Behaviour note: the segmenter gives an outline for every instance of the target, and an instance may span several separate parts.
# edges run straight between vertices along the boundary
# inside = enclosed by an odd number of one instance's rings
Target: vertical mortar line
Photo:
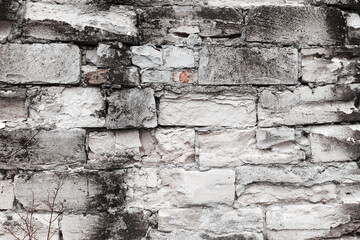
[[[194,155],[195,161],[195,166],[197,169],[198,170],[200,169],[199,158],[199,153],[200,155],[199,150],[200,152],[199,145],[198,136],[198,132],[196,128],[194,128],[195,134],[195,140],[194,138],[195,144],[195,157]]]
[[[263,236],[264,240],[267,240],[267,230],[266,217],[267,207],[265,206],[262,207],[263,217],[263,224],[264,222],[263,229]]]
[[[248,10],[242,9],[239,10],[242,12],[243,16],[243,25],[242,29],[241,38],[243,41],[246,41],[246,34],[247,18]]]
[[[85,130],[86,131],[85,134],[84,142],[85,150],[85,165],[89,164],[88,163],[88,159],[89,145],[89,132],[86,128]]]

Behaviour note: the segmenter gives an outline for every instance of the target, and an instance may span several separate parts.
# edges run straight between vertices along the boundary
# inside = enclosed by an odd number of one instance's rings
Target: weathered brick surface
[[[269,49],[255,48],[240,48],[218,47],[204,47],[200,53],[199,84],[222,85],[251,84],[265,85],[266,84],[297,84],[298,80],[298,70],[297,68],[298,54],[296,49],[286,48],[273,48]]]
[[[3,210],[12,209],[15,198],[14,195],[14,187],[12,182],[8,180],[4,181],[0,181],[0,209]]]
[[[20,5],[18,1],[10,0],[3,0],[1,1],[0,16],[0,20],[16,20],[16,15]]]
[[[9,130],[11,131],[2,130],[0,134],[0,165],[5,168],[11,168],[16,167],[28,169],[45,169],[80,166],[84,164],[86,160],[85,145],[85,130],[72,130],[64,131],[58,130],[50,131],[40,130],[20,129],[18,130]]]
[[[159,110],[159,124],[166,126],[172,125],[179,126],[232,126],[236,127],[241,126],[254,126],[256,123],[256,118],[255,105],[256,93],[253,88],[240,88],[231,90],[213,89],[206,91],[200,89],[191,93],[187,92],[180,94],[175,93],[170,91],[165,93],[160,99]]]
[[[31,37],[39,39],[90,42],[96,42],[101,39],[108,40],[118,40],[129,43],[136,43],[138,31],[136,27],[136,14],[132,11],[121,6],[112,6],[107,9],[103,9],[99,8],[95,5],[71,5],[69,4],[61,5],[49,3],[36,3],[28,2],[26,6],[25,22],[23,30],[25,36]],[[97,14],[90,14],[95,11]]]
[[[355,13],[350,13],[347,18],[347,24],[349,41],[351,44],[355,44],[359,45],[360,41],[360,15]],[[360,10],[360,7],[359,8]]]
[[[157,120],[155,103],[154,92],[151,88],[140,89],[136,88],[131,89],[127,89],[121,90],[117,92],[113,92],[107,99],[108,105],[109,105],[106,119],[106,127],[109,129],[114,129],[134,127],[139,127],[152,128],[157,126]]]
[[[360,55],[360,49],[357,47],[351,47],[347,48],[330,48],[302,49],[301,53],[302,63],[302,81],[308,83],[355,83],[360,81],[360,73],[359,69]]]
[[[302,44],[317,45],[330,45],[343,44],[345,40],[345,30],[346,22],[340,10],[333,8],[305,7],[294,7],[262,6],[249,11],[248,20],[246,30],[246,40],[253,42],[270,42],[268,43],[278,42],[286,44],[293,44],[297,43]]]
[[[13,23],[9,21],[0,21],[0,41],[2,41],[6,39],[10,34],[12,27]]]
[[[26,91],[25,89],[7,88],[2,88],[4,89],[0,89],[0,121],[11,122],[16,122],[26,120],[27,116],[26,101]]]
[[[79,82],[80,72],[80,52],[77,46],[65,44],[33,44],[29,45],[25,44],[7,44],[0,46],[0,64],[2,67],[0,70],[0,82],[3,82],[13,84],[27,84],[31,83],[50,84],[74,84]]]
[[[279,92],[274,92],[266,90],[260,93],[259,106],[258,113],[259,125],[264,127],[286,125],[294,125],[315,124],[337,122],[347,121],[347,122],[359,120],[359,111],[357,107],[357,99],[358,85],[327,85],[329,86],[318,87],[313,90],[306,86],[299,87],[292,91],[287,90]]]
[[[77,87],[73,88],[55,87],[51,87],[47,88],[41,88],[32,100],[30,104],[29,117],[29,123],[33,126],[42,126],[64,128],[87,127],[103,127],[105,124],[105,120],[103,116],[105,108],[105,100],[100,90],[95,88],[83,88]]]

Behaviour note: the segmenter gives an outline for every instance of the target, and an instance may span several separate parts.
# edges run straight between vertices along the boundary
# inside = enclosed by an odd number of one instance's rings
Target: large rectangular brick
[[[26,7],[25,20],[23,28],[24,36],[31,37],[39,39],[54,40],[72,41],[89,42],[93,43],[102,40],[115,40],[128,43],[137,43],[137,38],[136,13],[122,6],[117,6],[113,5],[102,9],[96,4],[67,4],[61,5],[53,3],[31,2],[27,2]]]
[[[300,202],[307,201],[313,203],[320,203],[322,199],[331,200],[336,199],[336,185],[332,184],[316,185],[308,188],[306,187],[292,187],[261,184],[256,183],[251,185],[247,186],[243,193],[239,196],[237,200],[240,204],[244,205],[259,204],[264,204],[268,205],[276,203],[287,203]]]
[[[298,52],[296,49],[288,48],[238,48],[213,46],[211,47],[203,47],[200,53],[199,76],[199,84],[224,85],[249,84],[257,84],[261,85],[268,84],[297,84],[298,80]]]
[[[262,233],[256,233],[244,231],[245,232],[239,232],[231,234],[213,234],[206,232],[200,232],[198,231],[194,232],[192,231],[176,230],[169,232],[163,232],[153,229],[152,228],[149,232],[150,239],[164,240],[173,239],[189,239],[193,240],[214,239],[243,239],[260,240],[264,240]]]
[[[14,187],[12,181],[8,180],[3,180],[1,181],[0,182],[0,208],[1,210],[5,210],[12,209],[15,198],[14,195]]]
[[[79,82],[80,78],[80,51],[77,46],[68,44],[7,44],[5,45],[0,45],[0,65],[2,66],[0,70],[0,82],[3,82],[13,84],[27,84],[31,83],[36,84],[74,84]]]
[[[84,165],[86,161],[85,144],[85,130],[67,130],[69,131],[55,130],[52,131],[40,130],[20,129],[18,130],[2,130],[0,134],[0,166],[7,168],[12,168],[15,166],[27,169],[48,169],[62,167],[62,168],[78,166]]]
[[[252,42],[265,42],[272,43],[295,44],[324,45],[330,45],[343,44],[345,39],[345,33],[346,21],[339,9],[327,7],[296,7],[262,6],[249,10],[246,32],[246,40]]]
[[[195,163],[195,133],[194,129],[188,129],[168,128],[164,129],[158,128],[155,130],[128,130],[101,132],[91,132],[89,135],[89,151],[87,164],[94,168],[109,168],[132,165],[154,165],[161,164],[181,166],[191,165]]]
[[[299,240],[320,239],[328,234],[328,230],[278,230],[274,231],[268,230],[266,234],[268,240],[285,240],[294,239]],[[340,240],[352,240],[351,238],[349,239],[337,239]]]
[[[347,25],[349,42],[352,44],[359,45],[360,43],[360,15],[356,13],[349,13],[347,17]],[[358,2],[358,7],[360,11],[360,5]]]
[[[32,98],[29,111],[30,115],[28,120],[31,126],[35,126],[65,128],[88,127],[103,127],[105,123],[104,113],[105,109],[105,100],[100,89],[92,88],[86,88],[76,87],[72,88],[56,87],[50,87],[48,88],[43,88],[39,89],[34,98]]]
[[[292,91],[287,90],[283,91],[278,91],[265,90],[260,93],[258,112],[259,127],[260,126],[264,127],[286,125],[290,126],[293,125],[316,124],[338,122],[347,122],[358,121],[360,117],[357,100],[358,97],[359,85],[326,85],[328,86],[319,87],[312,89],[310,87],[304,86],[299,87]]]
[[[360,126],[356,125],[347,125],[345,126],[327,126],[311,127],[309,130],[309,138],[311,149],[311,161],[316,162],[325,162],[348,161],[355,161],[359,159],[360,155]]]
[[[27,92],[26,89],[16,88],[0,88],[0,121],[3,122],[3,121],[8,122],[18,122],[23,121],[27,119],[26,96]]]
[[[159,110],[159,124],[165,126],[230,126],[234,127],[255,126],[256,122],[256,106],[255,102],[257,97],[255,88],[247,88],[188,88],[192,91],[184,91],[182,94],[171,91],[166,91],[160,99]]]
[[[201,169],[206,169],[214,167],[228,167],[239,166],[245,164],[264,164],[297,163],[305,159],[305,153],[296,145],[295,141],[294,130],[292,139],[286,139],[277,143],[273,144],[265,149],[258,148],[256,137],[257,134],[255,129],[250,130],[224,130],[214,131],[198,132],[199,163]],[[264,129],[267,135],[271,135],[271,133],[281,131],[281,129]]]
[[[168,207],[212,206],[216,204],[229,205],[231,206],[234,200],[235,190],[235,173],[231,170],[212,170],[205,172],[191,171],[187,171],[183,169],[176,168],[172,169],[167,168],[159,170],[152,168],[143,168],[141,169],[134,169],[128,173],[126,183],[128,187],[127,196],[127,207],[144,208],[155,210]]]
[[[146,43],[151,43],[155,45],[160,45],[172,43],[178,43],[182,41],[191,34],[198,34],[203,37],[224,37],[240,35],[242,31],[243,20],[243,16],[242,12],[231,8],[226,8],[192,7],[188,6],[184,7],[176,6],[171,7],[156,7],[146,8],[140,17],[139,27],[142,33],[141,42]]]
[[[106,127],[109,129],[120,129],[124,128],[137,127],[152,128],[157,126],[157,119],[154,92],[154,90],[150,88],[138,89],[140,88],[133,88],[129,89],[126,89],[114,92],[107,98],[107,102],[109,106],[106,118]]]
[[[360,81],[360,49],[357,47],[348,47],[346,48],[326,48],[304,49],[301,50],[302,60],[302,81],[308,83],[352,83]]]
[[[161,209],[159,212],[159,230],[162,231],[184,230],[207,231],[218,234],[240,232],[244,231],[259,232],[263,231],[263,222],[262,211],[260,208],[238,209],[213,209],[183,208],[181,209]]]

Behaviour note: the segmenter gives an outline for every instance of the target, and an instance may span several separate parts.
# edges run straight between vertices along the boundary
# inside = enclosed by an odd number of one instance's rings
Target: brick
[[[358,85],[326,85],[328,86],[319,87],[312,89],[306,86],[302,86],[297,88],[293,91],[272,92],[268,90],[264,90],[260,94],[258,113],[259,125],[263,127],[286,125],[290,126],[293,125],[316,124],[347,121],[345,122],[357,121],[360,117],[358,109],[356,108]]]
[[[300,187],[295,187],[279,186],[263,184],[252,184],[247,187],[237,200],[240,204],[244,205],[259,204],[264,204],[268,205],[276,203],[289,203],[307,201],[313,203],[320,203],[322,199],[331,200],[336,199],[336,185],[332,184],[316,185],[308,188]]]
[[[198,72],[195,70],[145,70],[142,74],[141,79],[142,77],[142,83],[146,83],[144,84],[151,83],[149,84],[154,83],[175,84],[189,84],[196,83],[198,78]]]
[[[199,163],[201,169],[206,169],[214,167],[229,167],[240,166],[244,164],[248,164],[297,163],[305,159],[305,154],[295,143],[294,138],[289,141],[281,142],[277,145],[275,144],[268,149],[264,150],[257,147],[256,138],[256,130],[236,130],[224,130],[209,132],[198,132]]]
[[[350,215],[344,212],[341,205],[289,205],[281,207],[275,206],[269,207],[266,213],[266,221],[268,229],[277,230],[330,230],[330,228],[346,223],[350,221]]]
[[[0,134],[0,166],[7,168],[11,168],[15,167],[26,169],[43,169],[60,168],[80,166],[86,163],[85,144],[85,131],[80,129],[64,131],[60,130],[51,131],[41,130],[17,129],[19,130],[3,130]]]
[[[100,67],[104,67],[117,68],[122,66],[126,66],[131,65],[131,58],[130,49],[129,49],[120,43],[106,44],[100,43],[97,48],[97,52],[96,65]]]
[[[149,235],[150,239],[165,240],[171,239],[173,240],[190,239],[194,240],[213,239],[240,239],[263,240],[263,235],[259,233],[244,232],[232,234],[220,234],[222,235],[215,234],[217,235],[204,232],[196,232],[180,230],[176,230],[169,233],[160,232],[153,229],[149,230]]]
[[[136,88],[132,88],[114,92],[108,97],[107,96],[107,101],[109,105],[108,112],[106,118],[106,127],[109,129],[117,129],[133,127],[139,127],[152,128],[157,126],[156,106],[155,105],[154,91],[149,88],[142,89]]]
[[[360,56],[360,49],[357,47],[348,47],[346,48],[327,48],[305,49],[301,49],[302,61],[302,81],[308,83],[318,83],[322,84],[327,83],[354,83],[359,82],[360,76],[359,66]]]
[[[150,224],[150,213],[146,211],[132,209],[128,209],[122,212],[103,213],[93,214],[64,214],[61,223],[62,234],[64,240],[79,239],[77,240],[94,239],[140,239],[146,236]]]
[[[113,88],[121,88],[121,86],[136,86],[140,85],[140,77],[139,70],[135,67],[112,68],[104,69],[99,69],[95,66],[91,66],[85,65],[87,66],[82,66],[82,70],[84,74],[85,82],[92,86],[96,86],[100,85]]]
[[[320,184],[328,182],[351,183],[356,183],[360,181],[360,171],[355,162],[351,162],[349,163],[345,163],[332,166],[333,165],[317,166],[319,165],[302,166],[304,167],[298,166],[241,166],[236,169],[237,184],[242,185],[246,185],[252,183],[262,182],[275,183],[281,183],[296,184],[306,186],[310,186],[316,184]]]
[[[12,209],[14,200],[15,200],[14,193],[14,187],[12,182],[8,180],[4,180],[6,181],[0,181],[0,209],[5,210]]]
[[[13,26],[12,22],[8,21],[0,21],[0,41],[6,40],[7,38],[10,34],[12,29],[12,24]]]
[[[10,230],[20,239],[24,239],[29,238],[25,235],[25,231],[20,228],[27,229],[26,223],[22,219],[27,217],[27,213],[23,212],[19,212],[19,214],[11,212],[0,212],[0,239],[3,240],[14,239],[14,236],[5,229],[5,226],[9,226]],[[50,219],[50,214],[38,213],[35,212],[32,216],[33,216],[32,220],[33,226],[36,230],[36,235],[35,233],[36,238],[41,239],[46,239],[48,234],[48,230],[49,228],[48,223]],[[53,240],[60,240],[59,231],[58,220],[55,220],[51,226],[51,234],[55,233],[51,239]],[[54,215],[52,219],[56,218]],[[30,215],[29,218],[30,220]]]
[[[358,0],[308,0],[308,4],[309,3],[316,5],[328,5],[332,6],[333,5],[340,8],[348,9],[355,8],[359,8],[359,5],[360,1]]]
[[[360,186],[359,184],[347,185],[343,184],[339,186],[339,198],[342,204],[359,204],[360,202]]]
[[[311,127],[309,130],[309,139],[311,146],[311,162],[325,162],[348,161],[356,161],[360,156],[359,148],[360,140],[360,127],[356,125],[349,125],[345,126],[327,126]]]
[[[164,48],[163,53],[164,67],[169,68],[191,68],[195,67],[195,58],[193,50],[186,48],[176,47],[172,46],[168,46]]]
[[[156,45],[161,45],[180,42],[189,36],[189,34],[196,33],[203,37],[224,37],[241,35],[243,22],[243,17],[242,12],[231,8],[218,8],[181,6],[175,6],[171,7],[156,7],[148,8],[140,15],[139,27],[142,33],[141,40],[142,43],[150,43]]]
[[[235,127],[254,126],[256,123],[256,113],[255,108],[256,90],[252,88],[216,89],[218,88],[194,88],[192,92],[188,91],[185,91],[181,94],[170,91],[166,91],[160,99],[159,110],[159,124],[165,126],[169,125],[172,126],[230,126]]]
[[[262,85],[267,84],[297,84],[298,80],[298,53],[296,49],[288,48],[272,48],[268,49],[262,48],[238,48],[213,46],[211,47],[203,47],[200,53],[199,76],[199,84],[224,85],[251,84],[258,84]]]
[[[131,47],[132,55],[132,63],[136,66],[140,67],[141,68],[152,68],[159,67],[163,65],[163,62],[162,51],[151,46],[146,45],[144,46],[135,46]]]
[[[267,233],[267,239],[270,240],[284,240],[293,239],[302,240],[315,239],[320,238],[326,235],[329,232],[326,230],[288,230],[272,231],[268,230]]]
[[[24,36],[38,39],[87,42],[93,43],[102,40],[115,40],[126,43],[135,44],[137,40],[136,13],[122,6],[111,6],[107,9],[99,9],[97,5],[93,5],[77,4],[79,5],[67,4],[61,5],[57,4],[37,2],[37,3],[28,2],[26,5],[25,21],[23,29]],[[95,10],[97,14],[92,14]]]
[[[1,4],[0,13],[0,20],[9,20],[14,21],[18,18],[17,17],[16,15],[20,5],[18,1],[10,0],[2,0]]]
[[[322,45],[330,45],[343,44],[345,39],[345,30],[346,22],[340,10],[334,8],[310,7],[290,7],[268,6],[260,6],[249,11],[248,20],[246,30],[246,40],[252,42],[265,42],[272,43],[295,44]]]
[[[0,70],[0,81],[5,83],[16,84],[75,84],[79,82],[80,72],[80,51],[77,46],[68,44],[8,44],[0,46],[0,51],[1,55],[0,62],[2,66]]]
[[[275,146],[281,144],[288,142],[294,142],[295,140],[295,130],[291,128],[281,127],[283,128],[275,128],[257,129],[256,131],[256,135],[257,147],[260,149],[270,149]]]
[[[260,208],[240,209],[233,210],[225,209],[200,209],[196,208],[188,209],[185,208],[181,209],[161,209],[159,212],[159,231],[170,231],[184,229],[184,230],[207,231],[218,234],[239,232],[243,231],[260,232],[262,231],[263,225],[262,211]]]
[[[347,17],[347,25],[349,42],[352,44],[356,44],[359,45],[360,43],[360,15],[355,13],[349,13]],[[360,8],[358,5],[359,9],[360,9]]]
[[[47,88],[42,88],[36,96],[32,100],[30,104],[30,111],[29,123],[33,126],[43,126],[62,128],[91,127],[103,127],[105,124],[105,120],[103,116],[103,112],[105,108],[105,101],[100,90],[95,88],[86,88],[76,87],[72,88],[56,87],[51,87]]]
[[[12,88],[4,88],[0,89],[0,121],[18,122],[26,120],[27,116],[26,101],[26,91],[25,89],[17,88],[18,89]]]

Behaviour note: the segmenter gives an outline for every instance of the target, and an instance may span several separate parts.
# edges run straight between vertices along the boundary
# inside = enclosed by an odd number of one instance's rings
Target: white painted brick
[[[73,88],[53,87],[42,88],[39,94],[33,99],[30,105],[30,116],[29,123],[33,126],[55,126],[59,128],[91,127],[103,127],[105,124],[105,119],[101,116],[101,112],[104,111],[105,105],[105,101],[99,89],[93,88],[83,88],[77,87]]]
[[[310,133],[308,137],[311,145],[311,158],[313,162],[325,162],[348,161],[352,161],[357,160],[360,156],[359,148],[360,144],[360,126],[356,125],[349,125],[345,126],[326,126],[312,127],[308,129]]]
[[[250,130],[224,130],[208,132],[198,132],[199,152],[199,161],[201,169],[207,169],[211,167],[228,167],[239,166],[245,164],[261,164],[284,163],[296,163],[305,159],[305,153],[294,143],[294,135],[292,141],[279,142],[279,144],[272,144],[273,146],[269,149],[264,150],[257,147],[256,134],[256,129]]]
[[[252,184],[247,186],[244,192],[240,196],[237,201],[243,205],[260,204],[267,204],[267,205],[275,203],[287,203],[301,201],[308,201],[314,203],[319,203],[322,199],[331,200],[336,198],[336,185],[332,184],[318,185],[307,188],[301,187],[297,187],[277,186],[262,184]]]
[[[193,50],[185,48],[170,46],[168,46],[163,49],[163,52],[164,66],[168,68],[190,68],[195,67],[195,58]]]
[[[257,147],[260,149],[268,149],[273,147],[274,146],[288,142],[294,142],[295,140],[295,131],[294,129],[282,127],[283,128],[275,128],[257,129],[256,132]]]
[[[162,53],[161,49],[157,49],[151,46],[146,45],[144,46],[135,46],[131,47],[132,53],[132,63],[136,66],[140,67],[141,68],[150,68],[159,67],[163,65],[163,60]]]
[[[0,46],[0,65],[2,66],[0,70],[0,81],[12,84],[27,84],[31,83],[36,84],[74,84],[79,82],[80,78],[80,51],[77,46],[68,44],[7,44]]]
[[[196,208],[188,209],[185,208],[181,209],[161,209],[159,212],[159,231],[188,230],[200,231],[203,230],[218,234],[239,232],[244,231],[261,232],[263,228],[262,210],[260,208],[238,209],[234,210],[224,209],[200,209]]]
[[[0,209],[12,209],[13,203],[15,199],[14,196],[14,187],[12,182],[10,181],[0,181]]]
[[[328,230],[290,230],[272,231],[268,230],[267,232],[267,236],[268,240],[287,240],[291,239],[302,240],[306,240],[325,236],[328,232]]]
[[[5,89],[0,89],[0,122],[19,122],[23,121],[27,119],[26,98],[27,91],[24,89],[19,89],[11,88],[13,89],[3,88]]]
[[[255,105],[256,93],[252,88],[245,90],[241,89],[239,92],[233,91],[214,93],[186,93],[178,94],[166,91],[160,99],[159,110],[159,124],[167,126],[228,126],[237,127],[254,126],[256,123],[256,114]]]
[[[360,42],[360,15],[356,13],[349,13],[347,16],[347,23],[349,40],[351,44],[359,44]]]
[[[340,185],[339,188],[339,195],[340,201],[344,204],[359,204],[360,202],[360,185],[356,184],[357,185]]]

